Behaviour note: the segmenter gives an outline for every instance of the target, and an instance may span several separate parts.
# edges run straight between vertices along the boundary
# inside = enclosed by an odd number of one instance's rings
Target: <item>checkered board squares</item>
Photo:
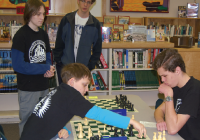
[[[103,109],[113,110],[118,109],[122,109],[122,108],[118,106],[120,105],[116,103],[115,99],[90,99],[89,101],[95,105],[101,107]],[[127,112],[138,112],[138,110],[134,108],[134,111],[131,111],[131,109],[129,109],[126,107]]]
[[[84,125],[84,120],[79,120],[81,121],[70,121],[72,129],[73,137],[74,135],[74,140],[88,140],[91,138],[88,138],[88,129],[91,128],[92,134],[92,136],[98,135],[98,131],[102,132],[101,133],[101,137],[102,136],[114,137],[114,133],[116,133],[114,131],[115,127],[112,127],[113,132],[112,130],[111,132],[111,127],[106,126],[105,130],[107,131],[105,133],[104,130],[104,125],[106,125],[102,123],[94,120],[88,120],[88,125]],[[128,136],[129,135],[128,130],[129,132],[129,128],[125,129],[124,128],[125,135],[127,138],[127,140],[137,140],[139,139],[150,140],[150,139],[147,135],[146,138],[142,137],[144,138],[139,138],[137,137],[138,133],[135,129],[133,129],[133,133],[136,135],[132,137]],[[79,139],[78,137],[79,133],[78,128],[78,123],[82,123],[81,124],[83,128],[83,138]],[[121,135],[120,131],[122,130],[120,129],[117,130],[119,138]]]

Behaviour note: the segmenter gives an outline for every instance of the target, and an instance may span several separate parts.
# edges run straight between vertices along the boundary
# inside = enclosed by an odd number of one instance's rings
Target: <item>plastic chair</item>
[[[163,103],[163,99],[159,99],[156,101],[155,108],[156,109]]]

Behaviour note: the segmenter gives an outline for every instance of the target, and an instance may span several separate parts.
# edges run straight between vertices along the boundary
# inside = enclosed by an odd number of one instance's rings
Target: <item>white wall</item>
[[[120,15],[134,17],[178,17],[178,6],[186,6],[189,1],[191,3],[195,1],[193,0],[169,0],[169,13],[147,13],[131,12],[110,12],[110,0],[106,0],[106,15],[113,15],[117,16]],[[197,3],[200,3],[200,0],[196,0]],[[199,16],[200,14],[200,9],[199,11]]]
[[[91,6],[90,10],[91,14],[95,16],[96,17],[102,17],[102,0],[96,0],[96,2]]]

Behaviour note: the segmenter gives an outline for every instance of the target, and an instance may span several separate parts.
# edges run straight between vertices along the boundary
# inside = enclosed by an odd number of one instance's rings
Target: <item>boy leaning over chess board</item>
[[[63,83],[58,87],[45,96],[35,107],[33,112],[26,123],[20,140],[48,140],[55,136],[58,131],[71,120],[74,115],[79,116],[83,118],[85,117],[99,121],[103,123],[121,128],[127,128],[130,123],[139,133],[137,137],[141,137],[144,133],[144,137],[146,137],[146,130],[144,126],[138,122],[125,116],[120,115],[105,109],[101,109],[101,108],[94,105],[84,98],[83,96],[88,90],[88,85],[91,79],[91,73],[88,68],[84,65],[79,63],[72,63],[63,67],[61,74],[62,79]],[[59,138],[67,138],[68,136],[67,130],[63,129],[59,133]]]
[[[159,86],[158,91],[164,94],[165,98],[165,102],[164,102],[156,109],[154,114],[157,124],[157,129],[161,131],[167,130],[169,134],[174,134],[178,133],[183,139],[188,140],[200,140],[200,81],[191,76],[187,75],[186,72],[185,64],[181,56],[176,49],[167,49],[162,52],[158,54],[153,63],[153,67],[158,73],[161,77],[163,83]]]

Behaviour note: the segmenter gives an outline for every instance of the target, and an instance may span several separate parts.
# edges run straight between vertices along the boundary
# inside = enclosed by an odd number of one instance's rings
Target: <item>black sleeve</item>
[[[50,49],[50,44],[48,35],[44,30],[45,39],[46,49],[46,53],[49,52],[50,52],[51,48]]]
[[[81,117],[84,118],[87,113],[94,105],[87,100],[79,93],[80,95],[75,96],[71,101],[70,106],[71,104],[70,112],[73,114]]]
[[[63,36],[64,36],[63,29],[63,28],[66,23],[66,17],[63,17],[63,18],[60,23],[57,34],[55,45],[55,49],[53,50],[54,60],[55,62],[59,63],[61,60],[62,54],[63,56],[63,51],[65,47],[65,44]]]
[[[102,40],[101,31],[101,27],[99,22],[97,22],[97,34],[95,36],[95,41],[93,47],[93,53],[90,59],[88,66],[89,70],[91,70],[95,68],[95,65],[96,63],[100,58],[101,53],[102,49]]]

